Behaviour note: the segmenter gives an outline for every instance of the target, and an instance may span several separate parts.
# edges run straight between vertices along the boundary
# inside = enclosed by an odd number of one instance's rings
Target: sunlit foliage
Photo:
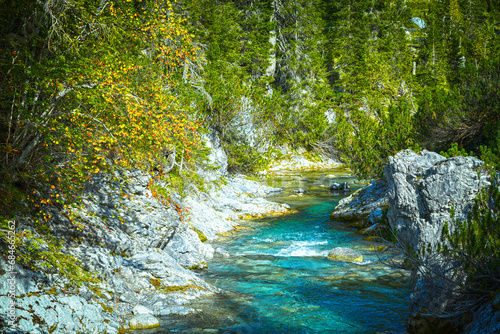
[[[123,167],[154,167],[165,151],[175,147],[189,158],[198,144],[196,132],[199,125],[188,113],[190,106],[183,103],[175,94],[176,87],[183,77],[189,77],[188,64],[197,62],[196,51],[179,15],[175,15],[170,1],[103,1],[99,3],[86,1],[48,1],[43,2],[23,1],[10,4],[13,15],[2,17],[2,55],[1,59],[2,91],[2,166],[6,177],[30,187],[40,182],[56,185],[64,193],[80,183],[92,173],[108,169],[116,163]]]

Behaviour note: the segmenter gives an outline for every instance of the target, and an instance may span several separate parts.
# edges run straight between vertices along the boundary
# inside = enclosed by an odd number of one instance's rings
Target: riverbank
[[[121,329],[128,329],[129,320],[134,314],[134,306],[140,305],[150,310],[153,315],[182,314],[194,312],[192,308],[185,306],[189,301],[199,296],[219,292],[217,288],[202,281],[192,269],[206,269],[206,258],[219,255],[209,244],[219,235],[237,229],[239,217],[246,215],[284,214],[288,212],[288,206],[268,202],[262,197],[278,189],[269,188],[239,176],[229,176],[219,188],[212,187],[209,193],[195,192],[183,198],[172,192],[170,204],[161,203],[162,199],[153,197],[153,192],[147,187],[151,180],[148,175],[140,171],[122,171],[113,179],[104,175],[96,176],[89,184],[84,196],[84,207],[70,209],[79,216],[79,222],[83,227],[81,231],[75,232],[72,223],[65,218],[65,212],[53,212],[54,218],[48,223],[58,236],[66,241],[66,252],[81,262],[81,266],[91,272],[96,272],[100,282],[94,291],[84,287],[71,291],[58,274],[48,275],[36,273],[16,265],[15,270],[17,327],[23,331],[33,333],[40,332],[67,333],[80,331],[92,333],[103,332],[116,333]],[[6,316],[9,285],[2,278],[1,293],[2,315]],[[8,275],[5,260],[2,264],[3,276]]]
[[[215,149],[210,158],[219,169],[212,170],[201,169],[199,174],[207,180],[205,192],[192,186],[184,197],[170,189],[168,181],[158,182],[145,172],[138,170],[120,170],[111,175],[100,173],[87,182],[81,206],[61,209],[53,208],[46,224],[63,244],[63,255],[75,261],[76,275],[84,271],[96,274],[94,283],[75,286],[58,270],[35,272],[16,263],[12,271],[4,257],[0,263],[0,316],[3,333],[69,333],[73,332],[94,333],[117,333],[131,329],[158,325],[155,317],[171,314],[184,315],[196,312],[189,304],[195,298],[220,292],[218,288],[203,281],[195,271],[206,268],[208,258],[226,255],[223,250],[212,247],[211,242],[220,236],[240,229],[239,220],[250,218],[281,215],[291,212],[288,205],[269,202],[264,197],[281,189],[266,186],[239,175],[228,175],[224,168],[224,155]],[[48,251],[50,245],[37,241],[38,232],[30,227],[29,219],[19,219],[16,223],[16,231],[29,231],[35,243],[35,251]],[[9,324],[9,306],[12,299],[15,303],[15,327]],[[11,286],[7,278],[14,277],[15,297],[11,298]]]

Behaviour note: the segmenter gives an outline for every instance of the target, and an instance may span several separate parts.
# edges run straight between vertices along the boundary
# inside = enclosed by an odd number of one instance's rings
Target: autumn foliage
[[[199,124],[189,113],[191,106],[179,99],[176,93],[177,86],[189,77],[191,69],[197,67],[197,52],[181,18],[175,14],[170,1],[153,0],[92,2],[81,0],[60,1],[56,0],[4,2],[2,18],[0,71],[2,112],[1,119],[0,144],[2,176],[23,187],[35,190],[41,184],[57,187],[60,192],[69,196],[93,173],[119,166],[152,169],[160,162],[165,151],[175,148],[189,161],[198,143],[197,131]]]

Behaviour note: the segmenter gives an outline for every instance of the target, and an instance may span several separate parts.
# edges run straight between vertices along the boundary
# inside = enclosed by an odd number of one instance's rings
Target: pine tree
[[[331,68],[339,74],[329,76],[336,79],[332,84],[340,91],[335,94],[335,100],[337,119],[337,133],[336,142],[344,160],[363,177],[380,176],[386,157],[395,151],[412,145],[412,116],[414,108],[413,95],[420,90],[412,73],[412,51],[406,30],[411,24],[411,12],[403,1],[361,1],[330,4],[329,9],[335,17],[330,23],[334,29],[329,29],[332,51]]]
[[[242,31],[241,39],[243,43],[242,54],[242,65],[253,80],[258,80],[266,75],[266,71],[270,64],[270,59],[272,47],[270,39],[271,32],[274,30],[275,23],[272,19],[273,11],[272,0],[261,1],[249,0],[235,0],[235,7],[240,10],[242,14],[242,19],[240,23]],[[267,77],[266,82],[273,81]]]
[[[428,7],[426,15],[426,39],[419,51],[419,80],[426,88],[421,97],[419,111],[416,118],[421,140],[430,149],[446,150],[454,142],[479,155],[479,146],[494,140],[497,132],[498,120],[498,90],[493,86],[499,75],[498,43],[500,39],[495,34],[493,25],[498,19],[498,8],[494,2],[447,0]]]

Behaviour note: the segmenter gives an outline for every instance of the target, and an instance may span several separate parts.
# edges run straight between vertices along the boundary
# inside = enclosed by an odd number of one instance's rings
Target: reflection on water
[[[254,229],[246,229],[233,236],[223,238],[214,246],[225,248],[232,256],[227,259],[214,259],[209,264],[209,269],[199,274],[202,278],[228,292],[196,301],[193,305],[200,313],[184,317],[163,317],[159,329],[142,331],[146,333],[374,333],[386,331],[393,333],[404,333],[404,320],[408,311],[407,300],[409,294],[408,273],[385,265],[379,261],[390,255],[361,250],[364,260],[361,264],[333,262],[326,259],[329,250],[337,246],[361,248],[366,242],[351,230],[329,221],[329,216],[338,201],[346,195],[330,193],[328,187],[331,183],[347,181],[356,188],[355,180],[346,176],[334,177],[328,173],[290,173],[285,176],[268,181],[270,186],[284,188],[283,192],[270,199],[274,201],[288,203],[300,211],[296,215],[243,222]],[[290,197],[297,188],[304,188],[308,193],[299,197]]]

